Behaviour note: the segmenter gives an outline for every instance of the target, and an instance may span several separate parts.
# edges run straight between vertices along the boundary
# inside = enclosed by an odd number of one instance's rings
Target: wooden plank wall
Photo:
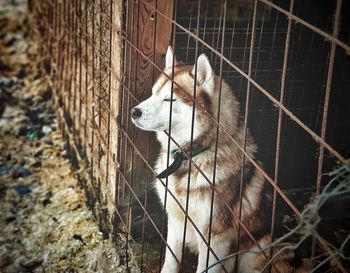
[[[128,137],[122,137],[122,143],[119,158],[121,165],[121,170],[126,180],[130,182],[138,195],[141,195],[145,189],[145,184],[149,183],[152,179],[153,175],[138,154],[134,150],[134,146],[129,142],[131,141],[148,161],[152,165],[155,157],[159,150],[154,134],[135,129],[130,119],[129,114],[131,108],[150,96],[152,86],[160,72],[152,63],[163,70],[166,50],[171,41],[172,24],[164,17],[160,15],[151,7],[155,8],[172,19],[173,13],[173,1],[164,1],[148,0],[146,4],[141,1],[128,1],[126,9],[126,24],[125,58],[124,75],[125,83],[121,101],[122,101],[121,109],[120,122]],[[122,204],[130,202],[129,197],[121,196],[127,191],[123,179],[120,179],[120,198],[118,199]],[[126,212],[129,216],[130,211]]]

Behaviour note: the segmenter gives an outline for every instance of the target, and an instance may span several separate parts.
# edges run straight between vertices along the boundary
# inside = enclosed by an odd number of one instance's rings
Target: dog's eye
[[[177,100],[176,99],[166,98],[165,97],[164,101],[168,102],[172,102],[171,101],[173,102]]]

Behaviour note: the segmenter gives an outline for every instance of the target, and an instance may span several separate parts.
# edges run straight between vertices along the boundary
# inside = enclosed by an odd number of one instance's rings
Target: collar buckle
[[[166,169],[156,176],[156,178],[165,178],[169,176],[178,170],[183,163],[184,162],[188,161],[189,157],[188,159],[187,154],[180,149],[176,149],[178,150],[172,151],[172,152],[174,159],[174,160],[170,166]],[[193,157],[192,158],[208,149],[208,147],[205,148],[198,146],[192,148],[189,154]]]

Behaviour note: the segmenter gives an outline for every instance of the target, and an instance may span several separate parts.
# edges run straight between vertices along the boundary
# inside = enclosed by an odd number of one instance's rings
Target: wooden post
[[[126,64],[124,73],[126,80],[125,84],[138,101],[134,100],[131,96],[125,95],[122,106],[123,112],[122,124],[133,141],[144,157],[148,158],[151,165],[155,156],[160,150],[156,143],[154,134],[135,129],[130,119],[130,109],[136,105],[141,101],[149,97],[151,93],[151,88],[160,72],[151,62],[155,62],[157,66],[163,69],[164,65],[165,54],[170,41],[172,25],[170,21],[155,11],[153,7],[170,18],[172,18],[173,12],[173,1],[164,1],[149,0],[132,1],[127,2],[127,18],[126,22],[127,38],[125,45],[127,49],[125,59]],[[131,183],[134,191],[138,194],[144,193],[144,183],[148,183],[152,178],[151,173],[129,143],[125,140],[125,146],[121,148],[127,156],[120,158],[121,164],[121,170],[129,170],[124,174]]]

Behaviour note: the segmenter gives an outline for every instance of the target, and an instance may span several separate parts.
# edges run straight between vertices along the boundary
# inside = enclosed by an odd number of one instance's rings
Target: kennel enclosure
[[[104,235],[116,240],[122,230],[127,236],[125,249],[131,249],[140,266],[140,272],[159,272],[166,246],[166,214],[152,188],[155,173],[154,162],[159,150],[154,134],[135,129],[130,119],[130,110],[150,95],[152,85],[163,71],[165,54],[169,44],[173,45],[178,60],[192,65],[203,51],[209,58],[215,72],[231,86],[240,103],[242,122],[251,131],[259,150],[257,160],[244,156],[244,160],[250,161],[264,176],[274,192],[270,235],[274,236],[276,225],[293,225],[306,204],[331,180],[326,174],[337,166],[345,163],[350,154],[350,114],[348,104],[350,100],[350,24],[349,20],[350,6],[347,1],[315,1],[259,0],[239,1],[137,0],[133,1],[101,0],[85,1],[52,0],[47,1],[29,1],[33,16],[37,18],[38,32],[42,40],[42,55],[52,63],[50,74],[59,111],[61,126],[73,163],[77,168],[87,166],[88,176],[81,177],[89,203],[98,218]],[[339,212],[338,218],[330,220],[325,207],[324,225],[318,227],[307,245],[309,257],[332,256],[332,268],[346,273],[350,266],[331,248],[347,238],[349,231],[347,205],[343,196],[333,204]],[[194,267],[189,257],[183,264],[185,271]],[[240,149],[246,156],[244,145]],[[154,182],[167,184],[165,180]],[[344,246],[344,253],[350,249]]]

